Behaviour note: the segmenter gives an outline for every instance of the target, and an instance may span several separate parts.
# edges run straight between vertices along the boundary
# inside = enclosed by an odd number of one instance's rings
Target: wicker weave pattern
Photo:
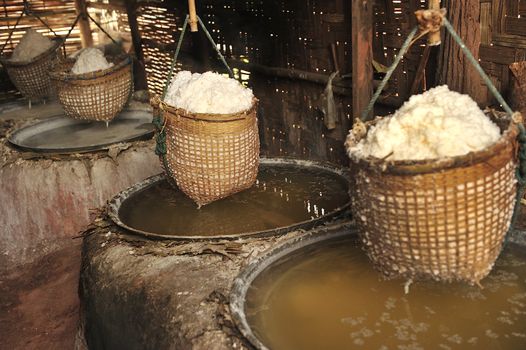
[[[70,63],[64,66],[59,71],[51,73],[51,78],[56,88],[59,100],[67,116],[78,119],[84,119],[102,121],[110,121],[124,108],[127,103],[133,89],[132,68],[131,61],[128,60],[101,72],[83,74],[76,76],[72,74],[66,74],[65,71],[69,71]]]
[[[516,186],[515,133],[508,133],[493,154],[470,164],[468,155],[463,165],[430,172],[400,173],[386,171],[385,173],[354,163],[352,202],[365,248],[375,267],[389,277],[426,278],[449,281],[458,280],[477,283],[489,273],[501,249],[504,237],[509,228],[516,198]]]
[[[11,80],[18,90],[27,98],[31,100],[36,100],[53,96],[53,92],[51,88],[49,73],[58,63],[59,56],[58,53],[59,43],[55,40],[55,45],[47,51],[43,53],[29,62],[21,63],[13,62],[8,59],[2,59],[2,63],[6,69]]]
[[[235,115],[216,115],[188,114],[179,109],[168,108],[163,111],[163,115],[166,121],[167,147],[167,173],[175,179],[179,188],[200,206],[228,196],[251,187],[254,183],[257,177],[259,162],[259,139],[255,102],[253,108],[246,112]]]

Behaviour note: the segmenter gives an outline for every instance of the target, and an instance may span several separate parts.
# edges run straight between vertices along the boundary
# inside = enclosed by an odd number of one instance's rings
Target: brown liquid
[[[128,198],[121,206],[119,213],[122,222],[133,228],[152,233],[168,235],[197,236],[229,235],[267,230],[291,225],[296,223],[321,217],[348,203],[348,186],[345,178],[330,171],[283,165],[265,165],[261,164],[257,182],[252,188],[229,197],[212,203],[198,209],[195,203],[180,191],[172,188],[166,180],[161,181]]]
[[[248,291],[246,311],[248,320],[259,339],[271,349],[522,349],[526,349],[526,252],[524,247],[510,244],[502,254],[493,272],[482,282],[484,290],[464,284],[444,284],[432,282],[422,282],[411,285],[409,294],[404,294],[403,281],[384,281],[373,268],[365,255],[353,240],[340,240],[318,244],[316,248],[305,248],[273,265],[258,277]]]

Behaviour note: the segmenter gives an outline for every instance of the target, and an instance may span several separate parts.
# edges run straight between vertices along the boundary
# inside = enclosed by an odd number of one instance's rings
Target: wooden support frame
[[[373,56],[373,42],[373,2],[365,0],[352,0],[352,75],[353,115],[358,118],[362,112],[367,106],[373,94],[373,68],[372,64]]]

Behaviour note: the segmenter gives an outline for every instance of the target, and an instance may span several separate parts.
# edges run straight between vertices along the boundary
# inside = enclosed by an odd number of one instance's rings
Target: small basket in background
[[[11,80],[15,86],[22,94],[22,95],[30,100],[38,100],[50,97],[54,95],[50,80],[49,74],[59,63],[59,49],[62,44],[62,40],[57,38],[53,40],[53,45],[47,50],[39,55],[28,61],[13,61],[8,57],[1,57],[0,61],[5,68]]]
[[[370,157],[363,159],[351,159],[351,203],[364,247],[376,268],[388,277],[401,277],[409,279],[428,278],[445,281],[461,280],[476,284],[489,273],[501,250],[504,238],[510,226],[516,200],[517,187],[516,174],[517,161],[516,157],[518,128],[516,124],[508,120],[495,120],[501,129],[502,135],[498,142],[484,150],[461,156],[434,160],[412,161],[388,161]],[[374,125],[374,121],[367,123],[368,127]],[[351,145],[360,140],[352,140]]]
[[[104,70],[82,74],[72,74],[71,69],[75,60],[68,60],[57,69],[50,73],[51,79],[56,88],[59,101],[63,108],[67,116],[78,119],[94,120],[99,121],[111,121],[126,106],[133,91],[132,61],[130,55],[122,55],[113,59],[114,66]]]
[[[259,138],[257,122],[257,99],[254,100],[251,108],[242,112],[231,114],[211,114],[191,113],[168,105],[154,97],[152,104],[155,110],[154,115],[161,113],[166,135],[166,151],[164,164],[167,175],[174,179],[180,189],[200,206],[207,204],[251,187],[254,183],[258,174],[259,158]]]

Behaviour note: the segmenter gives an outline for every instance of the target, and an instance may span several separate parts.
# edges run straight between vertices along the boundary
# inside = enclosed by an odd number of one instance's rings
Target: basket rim
[[[238,112],[234,113],[225,114],[211,113],[197,113],[189,112],[182,108],[178,108],[170,105],[163,101],[157,100],[156,98],[152,99],[151,103],[154,108],[158,108],[169,113],[169,116],[172,117],[176,116],[192,120],[200,121],[215,122],[229,122],[233,121],[242,120],[253,115],[257,108],[259,101],[256,97],[253,97],[251,107],[243,111]]]
[[[72,73],[68,70],[64,70],[64,65],[62,65],[57,69],[49,73],[50,77],[55,80],[69,81],[82,80],[92,80],[109,75],[116,71],[123,69],[132,64],[131,55],[127,54],[121,56],[117,56],[117,58],[123,57],[119,62],[115,64],[111,67],[106,69],[97,71],[80,74],[76,74]],[[69,59],[65,62],[72,62]]]
[[[12,53],[8,56],[0,56],[0,62],[5,66],[21,67],[29,65],[41,60],[45,58],[51,54],[57,51],[63,43],[62,38],[52,38],[51,40],[55,44],[45,51],[28,61],[15,61],[11,60]]]
[[[384,160],[371,156],[364,158],[350,157],[350,163],[361,168],[365,168],[374,171],[398,175],[415,175],[429,173],[449,169],[470,166],[475,164],[484,162],[507,147],[511,144],[516,148],[516,141],[519,131],[517,123],[510,119],[504,120],[509,123],[508,127],[503,131],[500,137],[495,143],[484,149],[457,156],[434,159],[412,160]],[[379,120],[376,119],[367,126],[373,125]],[[498,120],[496,116],[493,116],[493,121]]]

